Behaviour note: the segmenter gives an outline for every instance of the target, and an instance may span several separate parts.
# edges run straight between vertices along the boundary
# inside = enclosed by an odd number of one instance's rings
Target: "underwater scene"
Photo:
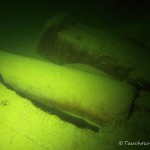
[[[150,149],[150,4],[149,0],[126,1],[114,0],[101,0],[97,1],[87,0],[70,0],[29,1],[7,0],[0,3],[0,110],[0,150],[99,150]]]

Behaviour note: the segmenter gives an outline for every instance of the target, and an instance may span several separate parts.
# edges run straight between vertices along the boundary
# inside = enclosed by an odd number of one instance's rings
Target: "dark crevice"
[[[33,100],[31,100],[34,105],[39,108],[46,112],[50,113],[50,114],[58,116],[60,119],[69,123],[73,124],[78,127],[84,129],[90,129],[96,132],[100,131],[99,130],[99,128],[98,127],[91,124],[88,124],[84,119],[78,118],[68,114],[69,113],[66,113],[60,110],[53,107],[49,107],[38,102]]]
[[[133,98],[133,102],[132,100],[131,106],[129,111],[128,120],[129,120],[134,110],[135,102],[139,96],[141,88],[140,90],[140,88],[136,88],[135,86],[136,90]]]
[[[94,124],[87,123],[84,119],[80,118],[70,115],[69,114],[65,112],[60,110],[53,107],[49,107],[33,99],[32,99],[23,93],[19,91],[17,91],[11,86],[5,82],[1,74],[0,75],[0,82],[9,89],[15,91],[18,95],[31,101],[35,106],[39,108],[43,111],[47,113],[51,113],[50,114],[58,116],[60,119],[66,122],[73,124],[78,127],[82,129],[89,129],[95,132],[99,132],[99,130],[98,126],[92,125]]]

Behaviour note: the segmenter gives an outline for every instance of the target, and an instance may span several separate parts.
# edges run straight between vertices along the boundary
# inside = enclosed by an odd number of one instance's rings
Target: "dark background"
[[[144,6],[145,11],[149,12],[149,4],[148,0],[101,0],[97,1],[91,0],[65,0],[33,1],[9,0],[4,0],[0,2],[0,50],[13,51],[25,53],[25,49],[33,48],[36,45],[42,29],[47,20],[56,13],[63,11],[68,11],[73,13],[75,17],[76,17],[82,22],[95,26],[97,26],[103,29],[108,29],[115,30],[120,26],[137,11]]]

